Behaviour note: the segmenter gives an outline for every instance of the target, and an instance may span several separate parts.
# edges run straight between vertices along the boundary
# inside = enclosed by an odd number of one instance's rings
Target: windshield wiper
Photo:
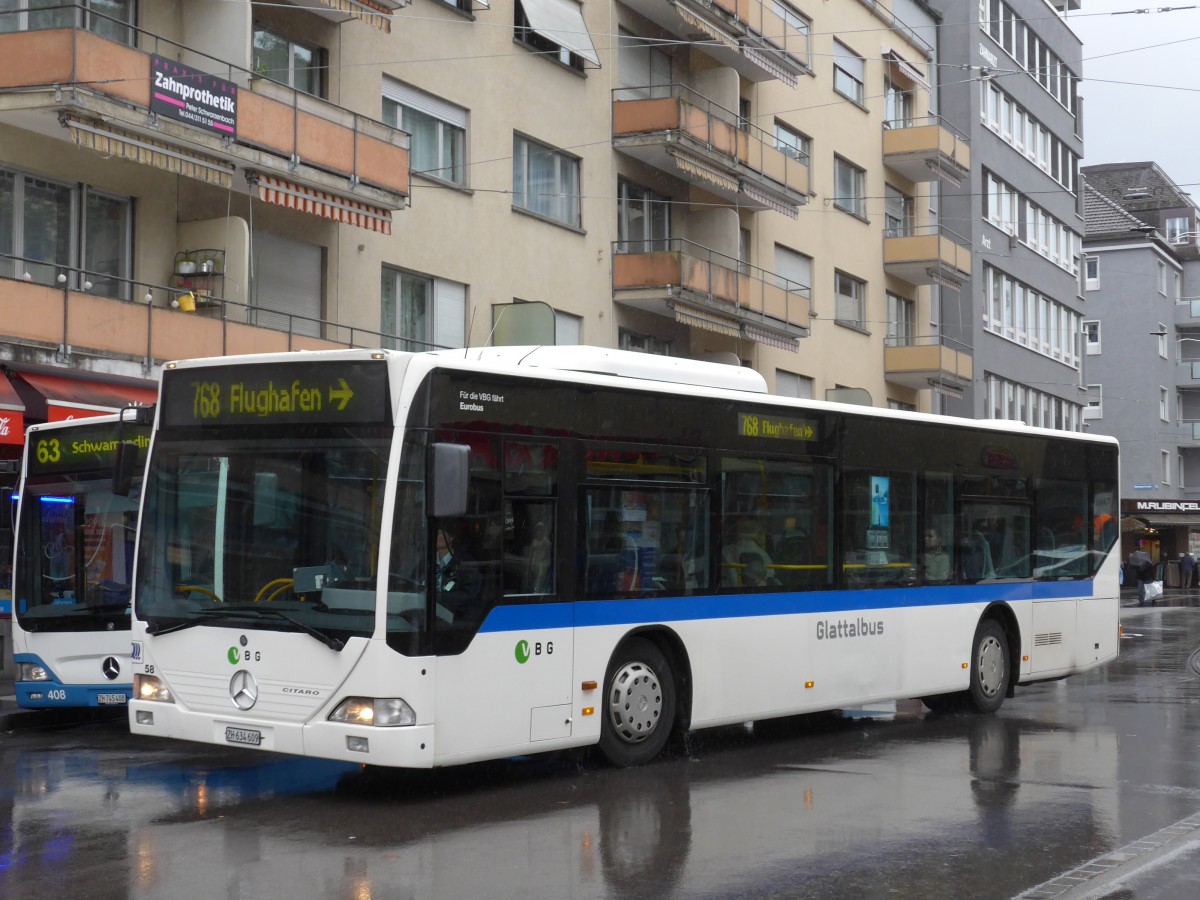
[[[345,642],[278,609],[256,606],[240,606],[221,608],[208,608],[196,611],[198,618],[159,628],[149,627],[148,631],[151,635],[158,636],[189,628],[199,624],[223,620],[254,619],[266,615],[273,616],[288,622],[333,650],[340,651],[345,646]]]

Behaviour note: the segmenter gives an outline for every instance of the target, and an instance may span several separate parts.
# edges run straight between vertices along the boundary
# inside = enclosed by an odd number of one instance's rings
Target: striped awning
[[[385,234],[391,234],[391,211],[382,208],[297,184],[278,177],[257,173],[251,176],[256,183],[258,197],[263,201]]]
[[[403,3],[386,4],[369,0],[317,0],[318,5],[345,13],[350,16],[358,18],[383,31],[391,33],[392,10]]]
[[[716,24],[676,3],[675,10],[677,15],[689,24],[708,34],[716,40],[735,50],[741,50],[740,44],[737,39],[720,28]]]
[[[762,48],[747,44],[742,46],[742,52],[745,57],[753,62],[765,71],[788,86],[794,88],[798,85],[796,74],[781,64],[776,57],[779,51],[772,49]]]
[[[91,149],[107,157],[115,157],[148,165],[227,189],[231,187],[235,167],[228,162],[168,144],[162,141],[107,125],[66,116],[61,119],[77,146]]]
[[[735,192],[739,191],[739,184],[736,178],[719,171],[706,162],[681,151],[677,148],[668,146],[666,150],[677,168],[691,175],[699,177],[726,191]]]
[[[931,85],[922,72],[918,68],[892,49],[884,49],[883,57],[892,65],[894,72],[904,79],[926,90],[931,90]]]
[[[737,321],[694,307],[676,303],[673,307],[676,321],[681,324],[696,327],[729,337],[741,337],[741,330]]]
[[[745,337],[758,343],[793,352],[799,352],[799,345],[797,337],[771,328],[748,322],[744,322],[742,326]]]
[[[786,202],[769,192],[761,189],[749,181],[743,181],[740,186],[742,191],[748,198],[773,210],[793,218],[798,218],[798,207],[794,204]]]

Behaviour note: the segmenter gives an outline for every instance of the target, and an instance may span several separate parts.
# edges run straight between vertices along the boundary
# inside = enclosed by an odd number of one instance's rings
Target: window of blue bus
[[[924,583],[937,584],[950,581],[953,575],[952,554],[954,543],[954,479],[950,473],[938,472],[927,472],[924,477],[924,516],[922,572]]]
[[[844,585],[852,587],[890,586],[914,583],[919,560],[917,553],[917,478],[914,472],[892,469],[845,469],[842,475],[842,568]]]
[[[742,590],[799,589],[828,587],[832,580],[830,531],[833,511],[832,465],[804,461],[725,456],[721,460],[721,585]]]
[[[697,451],[611,447],[595,447],[585,450],[586,481],[581,493],[582,596],[593,598],[702,591],[709,587],[709,493],[706,481],[707,461]]]

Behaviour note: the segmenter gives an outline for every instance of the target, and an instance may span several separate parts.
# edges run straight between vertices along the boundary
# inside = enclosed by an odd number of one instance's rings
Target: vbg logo
[[[549,655],[553,654],[553,642],[547,642],[544,644],[540,642],[531,643],[523,639],[518,641],[515,647],[514,653],[516,661],[521,664],[525,664],[533,656]]]

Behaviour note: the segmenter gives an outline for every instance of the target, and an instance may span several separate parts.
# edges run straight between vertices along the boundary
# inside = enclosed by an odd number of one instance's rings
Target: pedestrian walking
[[[1190,552],[1181,553],[1180,559],[1181,581],[1181,588],[1190,589],[1194,586],[1194,582],[1196,563],[1194,558]]]

